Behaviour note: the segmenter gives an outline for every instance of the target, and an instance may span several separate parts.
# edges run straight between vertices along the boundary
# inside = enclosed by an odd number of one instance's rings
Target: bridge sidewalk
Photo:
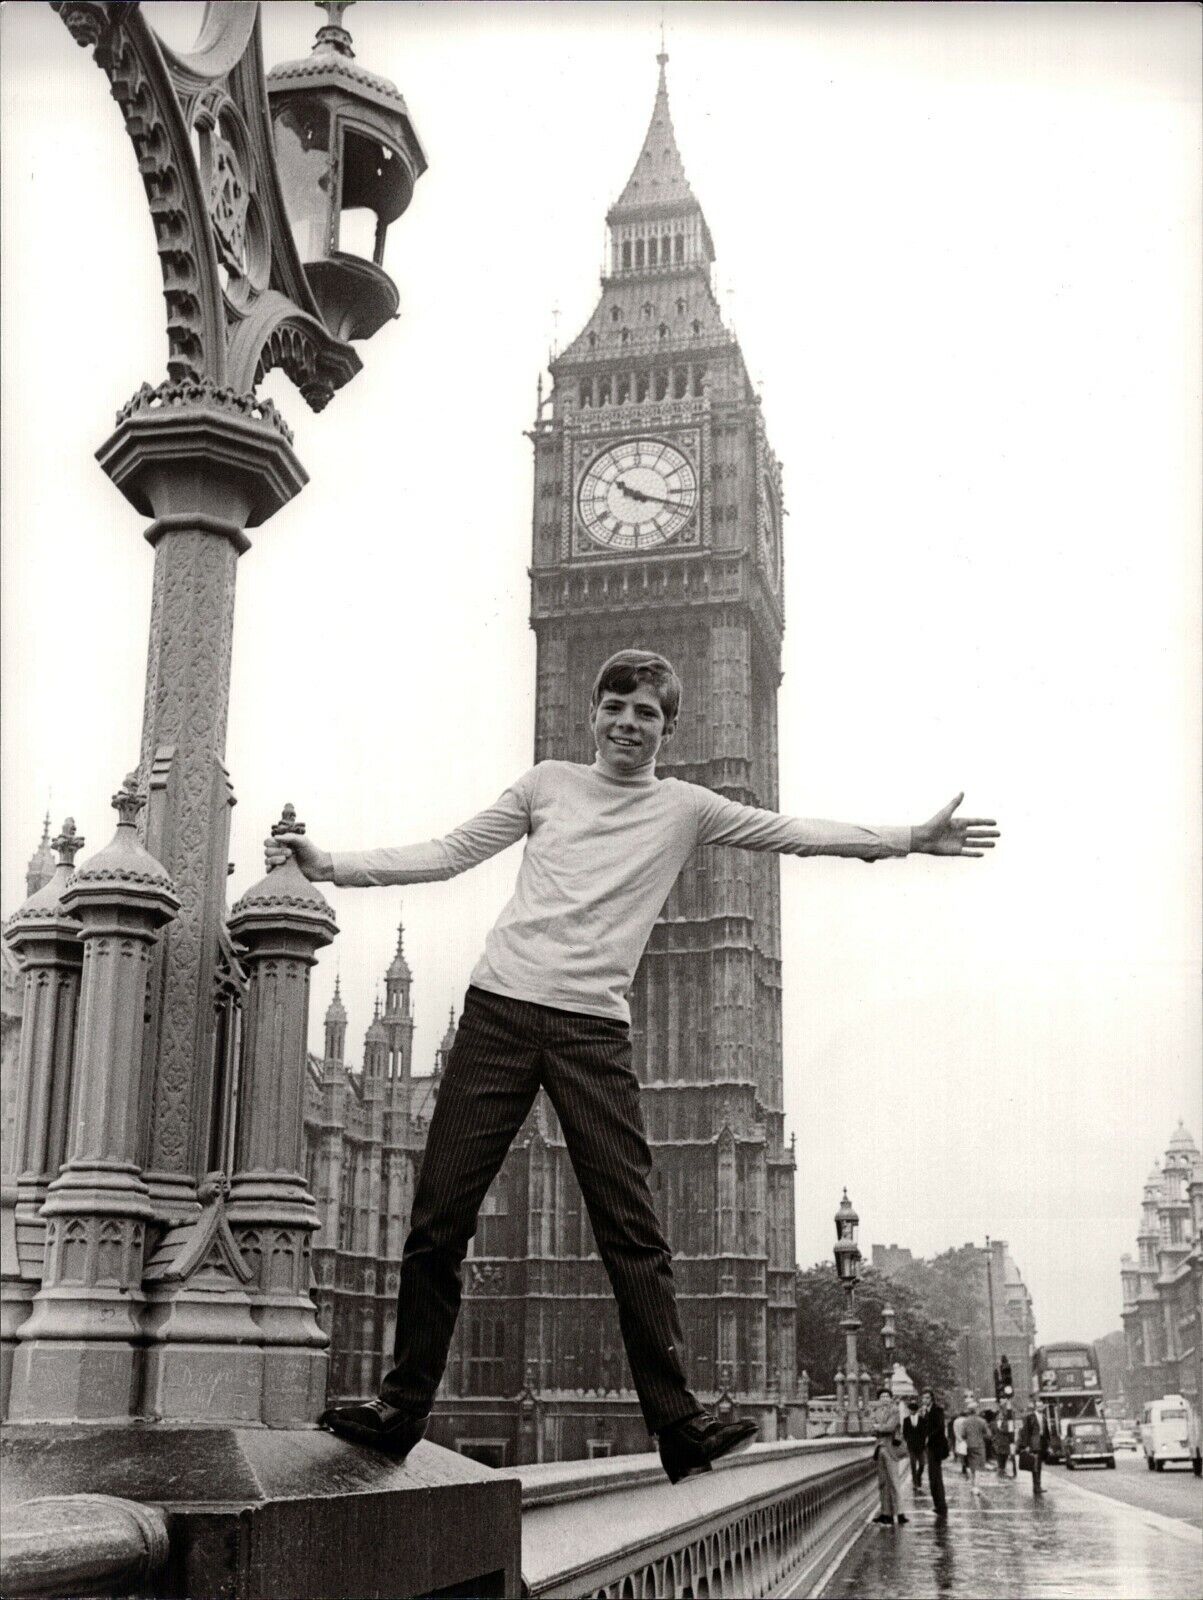
[[[1044,1496],[1034,1499],[1028,1473],[1013,1479],[981,1474],[981,1498],[975,1502],[955,1461],[944,1465],[949,1517],[937,1522],[926,1488],[913,1498],[909,1486],[904,1491],[904,1508],[911,1522],[899,1529],[871,1523],[821,1592],[829,1600],[917,1600],[935,1596],[972,1600],[991,1594],[1023,1595],[1031,1600],[1127,1600],[1135,1595],[1155,1600],[1193,1600],[1202,1593],[1198,1531],[1068,1484],[1056,1468],[1043,1471]]]

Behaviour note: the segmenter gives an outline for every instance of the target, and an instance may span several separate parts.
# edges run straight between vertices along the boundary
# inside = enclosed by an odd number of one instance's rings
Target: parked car
[[[1064,1425],[1063,1437],[1064,1463],[1068,1471],[1086,1465],[1099,1465],[1115,1469],[1114,1449],[1104,1421],[1098,1418],[1068,1420]]]
[[[1168,1462],[1191,1463],[1195,1452],[1192,1442],[1192,1419],[1187,1401],[1181,1395],[1168,1395],[1146,1405],[1142,1416],[1141,1441],[1148,1469],[1162,1471]]]
[[[1111,1441],[1114,1450],[1125,1450],[1138,1451],[1140,1447],[1136,1433],[1129,1427],[1125,1426],[1116,1429],[1111,1435]]]

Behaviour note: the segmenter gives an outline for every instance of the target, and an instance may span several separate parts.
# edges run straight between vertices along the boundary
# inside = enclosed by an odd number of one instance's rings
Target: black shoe
[[[758,1431],[756,1422],[736,1421],[723,1423],[708,1413],[702,1412],[667,1427],[659,1433],[659,1452],[664,1469],[671,1483],[675,1484],[694,1473],[710,1470],[713,1461],[749,1444]]]
[[[902,1525],[908,1523],[909,1519],[905,1514],[899,1514],[897,1518],[897,1524]]]
[[[876,1524],[893,1525],[893,1517],[884,1513],[880,1513],[873,1519]]]
[[[340,1405],[325,1410],[318,1419],[319,1426],[345,1439],[375,1448],[398,1460],[403,1459],[424,1436],[428,1419],[399,1410],[379,1398],[367,1401]]]

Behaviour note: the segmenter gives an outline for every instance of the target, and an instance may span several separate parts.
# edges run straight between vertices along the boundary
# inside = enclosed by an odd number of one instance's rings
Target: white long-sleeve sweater
[[[526,837],[527,842],[513,895],[491,930],[470,982],[484,990],[561,1009],[630,1021],[627,993],[654,923],[683,864],[698,845],[724,845],[799,855],[836,855],[871,860],[909,853],[910,828],[875,827],[795,818],[738,804],[706,788],[673,778],[657,778],[653,769],[622,775],[599,757],[591,766],[559,761],[543,761],[519,777],[493,804],[444,837],[419,844],[332,854],[334,883],[345,886],[379,886],[449,879]]]

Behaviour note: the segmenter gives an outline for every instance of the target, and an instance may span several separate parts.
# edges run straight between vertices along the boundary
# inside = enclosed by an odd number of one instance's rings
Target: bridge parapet
[[[809,1595],[859,1531],[874,1492],[873,1440],[841,1437],[760,1444],[716,1464],[712,1471],[669,1486],[655,1454],[528,1466],[514,1471],[522,1486],[522,1565],[525,1592],[535,1597],[588,1596],[601,1600],[732,1596],[751,1597]]]

